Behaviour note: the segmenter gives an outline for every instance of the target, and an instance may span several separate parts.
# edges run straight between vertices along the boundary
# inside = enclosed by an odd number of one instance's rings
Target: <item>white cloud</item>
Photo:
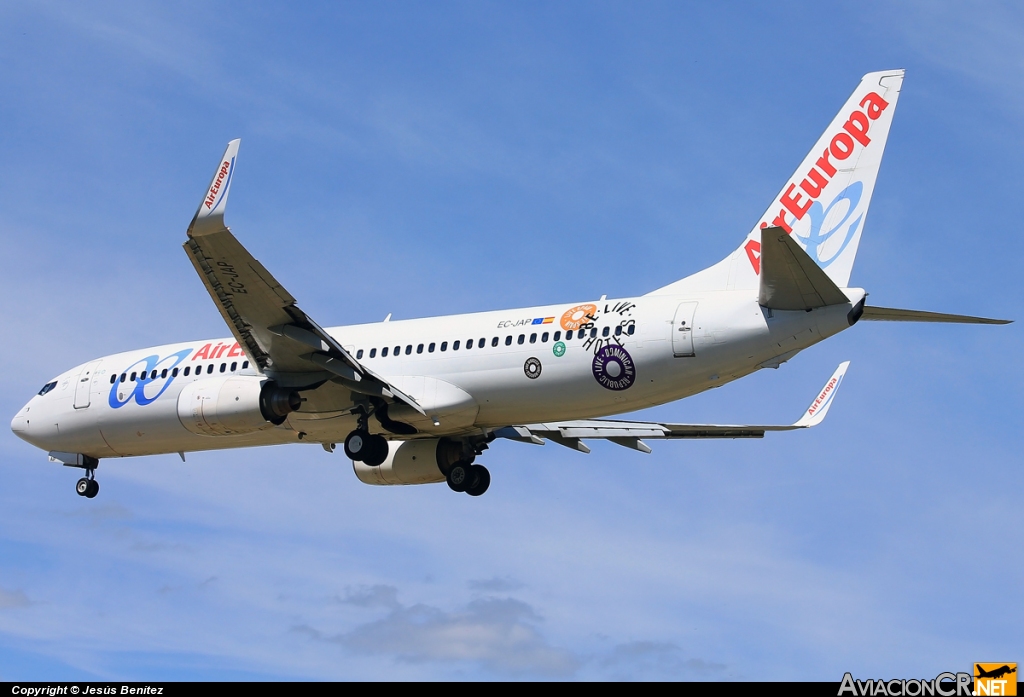
[[[323,641],[334,642],[358,654],[383,654],[405,662],[472,662],[498,674],[525,676],[566,677],[573,675],[581,663],[570,651],[550,645],[535,626],[542,620],[529,604],[510,598],[486,598],[472,601],[459,610],[447,611],[422,603],[409,606],[397,604],[385,617],[337,635],[326,635],[306,625],[295,626],[292,631]],[[368,599],[384,598],[388,603],[398,596],[394,587],[378,586],[358,597],[357,605]]]

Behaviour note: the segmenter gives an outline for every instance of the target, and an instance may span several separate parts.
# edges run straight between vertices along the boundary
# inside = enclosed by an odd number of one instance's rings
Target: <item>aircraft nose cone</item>
[[[11,424],[11,429],[14,434],[23,439],[27,440],[29,433],[31,421],[30,416],[30,407],[26,405],[13,418]]]

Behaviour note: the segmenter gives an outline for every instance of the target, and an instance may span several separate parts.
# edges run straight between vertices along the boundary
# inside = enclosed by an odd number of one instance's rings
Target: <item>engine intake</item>
[[[277,386],[273,381],[257,376],[229,376],[198,380],[186,386],[179,395],[177,402],[178,417],[184,427],[191,432],[200,435],[231,435],[249,433],[279,425],[293,412],[301,406],[301,399],[297,392]]]

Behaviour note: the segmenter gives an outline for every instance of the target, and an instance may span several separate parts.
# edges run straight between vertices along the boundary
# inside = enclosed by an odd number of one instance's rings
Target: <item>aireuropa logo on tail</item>
[[[846,224],[859,204],[863,190],[863,182],[853,181],[826,206],[818,200],[824,190],[843,166],[843,162],[852,156],[859,145],[865,148],[872,141],[869,135],[870,123],[881,117],[889,103],[875,92],[869,92],[859,103],[860,109],[853,110],[841,128],[832,138],[829,144],[800,182],[790,182],[777,201],[779,213],[770,221],[762,221],[758,226],[763,229],[770,226],[782,228],[792,235],[796,223],[809,216],[809,230],[806,236],[798,233],[797,237],[811,255],[824,267],[838,258],[857,231],[863,215]],[[750,239],[744,247],[754,271],[759,274],[761,241]],[[822,229],[833,213],[840,213],[844,202],[848,203],[843,217],[823,232]],[[843,237],[834,237],[841,231],[845,231]]]

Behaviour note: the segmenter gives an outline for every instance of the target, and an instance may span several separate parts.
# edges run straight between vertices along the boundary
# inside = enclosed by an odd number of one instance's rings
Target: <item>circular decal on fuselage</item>
[[[565,354],[566,350],[566,346],[564,342],[559,341],[554,344],[552,349],[553,353],[557,357],[561,357]]]
[[[633,360],[626,350],[620,345],[611,344],[603,347],[595,354],[592,365],[592,369],[595,379],[604,387],[609,390],[620,391],[628,388],[635,382],[636,372]]]
[[[541,363],[537,358],[531,357],[526,360],[524,367],[524,372],[527,377],[531,379],[536,379],[541,375],[542,369]]]
[[[566,330],[575,330],[593,320],[596,316],[597,310],[597,306],[592,304],[582,304],[571,308],[564,312],[560,320],[561,327]]]

